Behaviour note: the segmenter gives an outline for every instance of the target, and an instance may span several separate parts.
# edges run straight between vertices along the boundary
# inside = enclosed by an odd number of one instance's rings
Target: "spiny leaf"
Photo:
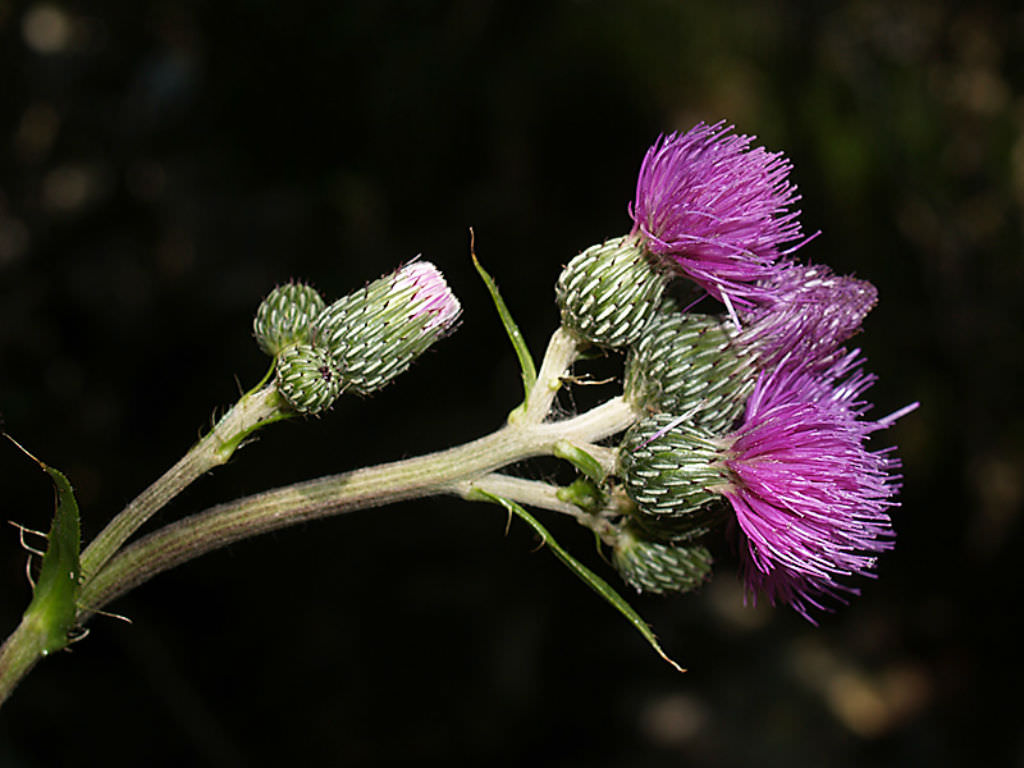
[[[523,337],[511,315],[503,299],[493,278],[485,271],[472,248],[471,239],[471,254],[474,265],[484,282],[491,296],[503,325],[512,343],[519,362],[524,386],[525,398],[528,398],[537,378],[535,364]]]
[[[63,648],[68,644],[69,634],[74,624],[77,600],[80,589],[80,523],[78,506],[70,483],[64,474],[33,456],[8,435],[13,443],[50,475],[55,487],[56,509],[47,538],[48,544],[34,589],[33,598],[24,615],[24,622],[33,626],[39,635],[41,652],[45,655]]]
[[[467,497],[471,500],[482,500],[501,505],[508,511],[518,516],[534,529],[541,538],[543,543],[575,574],[599,595],[620,612],[644,637],[660,657],[680,672],[687,671],[664,652],[651,628],[639,615],[608,583],[577,560],[559,545],[541,523],[516,502],[475,487]]]

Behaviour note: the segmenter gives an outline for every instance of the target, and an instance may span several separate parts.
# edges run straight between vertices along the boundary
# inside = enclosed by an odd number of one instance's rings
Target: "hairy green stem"
[[[508,499],[522,505],[555,511],[572,516],[584,526],[591,527],[590,522],[593,516],[572,503],[565,501],[558,496],[559,488],[549,483],[497,473],[492,473],[475,479],[461,481],[451,484],[447,490],[470,501],[475,491],[481,491]]]
[[[292,413],[278,393],[276,387],[272,384],[246,394],[222,417],[208,434],[201,439],[173,466],[138,496],[103,529],[82,553],[81,558],[83,584],[87,584],[135,531],[198,477],[216,467],[224,464],[251,433],[268,423],[289,417]]]
[[[199,441],[173,466],[114,517],[81,554],[82,596],[86,593],[91,582],[134,532],[193,481],[206,472],[225,463],[250,434],[262,426],[294,415],[271,384],[257,388],[245,394],[217,423],[210,432]],[[6,700],[17,684],[45,654],[45,636],[27,614],[0,648],[0,705]]]
[[[45,635],[36,627],[32,626],[28,620],[24,618],[0,648],[0,705],[6,700],[17,684],[46,654],[44,649]]]
[[[579,354],[579,343],[568,330],[561,326],[553,334],[549,342],[536,382],[526,403],[523,416],[524,420],[529,423],[539,423],[547,417],[558,391],[562,385],[562,378]]]
[[[619,396],[588,412],[564,421],[535,424],[512,424],[478,440],[440,452],[291,485],[227,503],[170,524],[121,550],[81,591],[79,622],[86,620],[95,610],[159,573],[231,543],[280,528],[328,516],[387,504],[404,499],[448,493],[464,494],[464,483],[486,477],[496,469],[533,456],[551,455],[556,441],[567,439],[590,444],[625,430],[637,417],[636,411]]]
[[[561,327],[553,335],[529,398],[510,416],[508,425],[492,434],[462,446],[419,457],[291,485],[224,504],[170,524],[125,547],[125,542],[150,518],[200,475],[226,462],[250,434],[262,426],[294,415],[273,386],[259,386],[242,397],[187,454],[116,516],[81,554],[82,583],[76,620],[79,625],[112,600],[163,571],[241,539],[305,521],[411,498],[448,493],[467,497],[476,487],[521,502],[580,516],[578,509],[558,498],[557,490],[545,484],[494,474],[497,469],[533,456],[554,455],[554,445],[567,441],[593,454],[606,467],[614,464],[614,453],[596,443],[626,429],[639,417],[634,408],[619,396],[582,415],[556,422],[546,421],[564,376],[580,354],[578,341]],[[0,704],[5,700],[23,676],[45,655],[32,628],[24,620],[0,647]]]

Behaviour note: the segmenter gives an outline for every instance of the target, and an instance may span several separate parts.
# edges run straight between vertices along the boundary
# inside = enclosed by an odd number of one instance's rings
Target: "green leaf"
[[[589,514],[597,514],[605,504],[608,497],[592,480],[581,476],[575,480],[568,486],[559,488],[556,493],[557,498],[562,501],[573,504]]]
[[[563,439],[558,441],[553,445],[552,452],[556,457],[570,462],[583,474],[599,485],[604,482],[606,474],[599,461],[591,455],[568,441]]]
[[[48,544],[34,589],[32,601],[25,612],[23,620],[26,625],[32,626],[39,637],[41,653],[45,655],[64,648],[68,644],[70,632],[73,628],[80,585],[80,523],[78,506],[70,483],[63,473],[37,459],[8,436],[16,445],[50,475],[55,487],[56,509],[47,539]]]
[[[484,269],[480,263],[475,253],[471,253],[474,264],[485,284],[491,296],[503,325],[511,341],[520,364],[525,393],[524,397],[528,398],[537,378],[536,367],[524,339],[501,296],[495,281]]]
[[[651,628],[628,603],[604,580],[574,558],[558,544],[541,523],[516,502],[475,487],[467,497],[471,500],[482,500],[501,505],[508,511],[518,516],[534,529],[541,538],[543,543],[576,575],[624,616],[644,637],[660,657],[680,672],[687,671],[664,652]]]

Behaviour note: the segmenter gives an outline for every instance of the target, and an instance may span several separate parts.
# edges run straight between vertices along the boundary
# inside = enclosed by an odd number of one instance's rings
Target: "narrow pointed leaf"
[[[68,644],[69,634],[73,628],[80,585],[80,523],[78,506],[70,483],[63,473],[28,454],[51,478],[55,487],[56,509],[47,538],[48,543],[30,603],[22,620],[33,627],[39,636],[41,653],[45,655],[63,648]]]
[[[467,496],[472,500],[485,500],[500,505],[526,522],[541,538],[543,543],[576,575],[624,616],[644,637],[660,657],[680,672],[687,671],[664,652],[651,628],[628,603],[604,580],[573,557],[557,543],[544,526],[515,501],[476,488]]]
[[[566,440],[559,440],[554,445],[552,451],[556,457],[570,462],[583,474],[599,485],[605,481],[605,472],[599,461],[585,451]]]
[[[537,378],[535,364],[522,335],[511,315],[503,299],[493,278],[485,271],[474,252],[472,258],[475,266],[486,286],[491,296],[503,325],[512,343],[520,365],[526,399],[528,398]]]

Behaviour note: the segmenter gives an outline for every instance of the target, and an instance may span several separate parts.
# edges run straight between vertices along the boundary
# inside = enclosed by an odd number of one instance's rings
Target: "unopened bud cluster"
[[[295,410],[313,415],[328,409],[344,391],[365,395],[381,389],[405,370],[436,341],[447,335],[457,322],[461,308],[438,269],[430,262],[414,261],[327,306],[312,287],[292,282],[271,292],[258,309],[253,330],[260,348],[276,359],[275,377],[279,392]]]
[[[721,492],[728,476],[720,460],[718,441],[741,417],[757,375],[754,356],[735,341],[736,332],[730,321],[721,317],[682,311],[673,298],[664,298],[668,280],[637,236],[625,236],[585,249],[566,266],[555,288],[563,323],[580,341],[627,352],[624,398],[645,415],[625,435],[619,449],[618,477],[633,506],[631,513],[622,518],[615,534],[605,539],[612,545],[612,562],[628,584],[647,592],[687,591],[703,583],[711,569],[711,554],[699,541],[722,523],[726,515]]]

